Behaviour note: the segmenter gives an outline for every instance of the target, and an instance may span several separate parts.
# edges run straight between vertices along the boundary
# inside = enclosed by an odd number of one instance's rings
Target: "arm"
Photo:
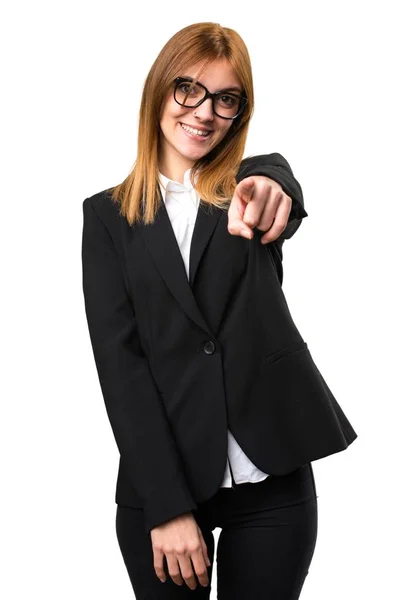
[[[284,157],[278,153],[272,153],[272,154],[249,157],[242,161],[236,179],[237,183],[250,176],[257,175],[263,175],[272,179],[281,185],[284,192],[292,198],[292,206],[289,217],[287,226],[279,237],[275,243],[280,241],[282,246],[283,241],[292,237],[301,224],[303,218],[309,215],[304,208],[304,202],[302,190],[300,185],[294,177],[291,167]]]
[[[147,531],[168,520],[197,508],[189,490],[181,467],[180,458],[165,414],[160,396],[140,344],[133,307],[126,289],[118,256],[110,234],[93,206],[91,197],[83,201],[82,265],[85,308],[94,357],[107,412],[119,451],[128,470],[132,484],[145,503],[144,509]]]

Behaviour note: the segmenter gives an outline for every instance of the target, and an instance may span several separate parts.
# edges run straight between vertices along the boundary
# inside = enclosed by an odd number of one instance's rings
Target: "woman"
[[[278,154],[241,160],[254,104],[250,59],[244,43],[236,32],[214,23],[199,23],[180,30],[163,48],[146,78],[140,111],[138,153],[134,169],[122,184],[85,199],[82,251],[85,306],[95,360],[108,415],[121,456],[116,490],[118,542],[137,598],[181,598],[189,596],[209,599],[214,551],[213,528],[221,527],[217,555],[219,598],[298,598],[311,562],[317,535],[317,497],[311,461],[346,449],[357,436],[320,373],[290,315],[282,289],[282,243],[296,232],[305,213],[301,191],[286,160]]]

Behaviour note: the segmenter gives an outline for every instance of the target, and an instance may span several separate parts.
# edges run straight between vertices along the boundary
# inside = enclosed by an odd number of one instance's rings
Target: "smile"
[[[204,138],[202,139],[209,137],[212,132],[213,131],[207,131],[201,130],[194,128],[182,123],[180,123],[181,126],[184,131],[191,137],[195,139],[198,138]]]

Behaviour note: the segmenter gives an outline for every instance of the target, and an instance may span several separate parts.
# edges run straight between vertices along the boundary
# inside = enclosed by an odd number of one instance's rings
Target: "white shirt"
[[[187,275],[189,279],[189,264],[191,241],[200,201],[198,194],[191,184],[190,179],[190,168],[184,173],[184,185],[169,179],[159,172],[160,189],[177,241],[184,263]],[[254,483],[264,480],[269,474],[263,472],[256,467],[243,451],[228,428],[228,461],[221,487],[232,487],[232,469],[234,482],[239,483],[249,482]]]

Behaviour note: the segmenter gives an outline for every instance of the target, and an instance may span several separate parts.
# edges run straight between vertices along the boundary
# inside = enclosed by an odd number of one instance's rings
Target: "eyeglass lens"
[[[191,108],[196,106],[201,99],[205,96],[206,90],[196,82],[193,86],[190,82],[177,82],[175,90],[175,100],[184,106]],[[238,113],[240,106],[240,96],[228,92],[224,92],[215,96],[213,99],[213,109],[216,114],[228,118],[234,117]]]

